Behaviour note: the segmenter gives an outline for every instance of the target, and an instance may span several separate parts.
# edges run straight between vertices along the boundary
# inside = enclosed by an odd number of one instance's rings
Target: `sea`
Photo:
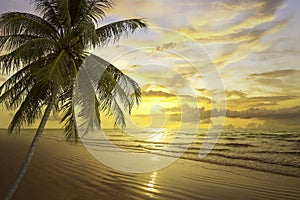
[[[271,173],[295,177],[300,177],[300,129],[277,130],[273,129],[224,129],[221,133],[213,147],[205,157],[201,158],[198,154],[203,147],[204,139],[208,131],[204,129],[200,129],[196,132],[187,130],[178,132],[173,129],[161,129],[129,130],[125,132],[111,129],[104,130],[108,140],[112,141],[115,147],[108,145],[100,140],[93,139],[94,144],[106,148],[107,151],[112,150],[116,150],[116,146],[128,150],[135,152],[158,154],[161,156],[178,158],[183,159],[210,163],[219,165],[232,166]],[[213,140],[216,138],[207,138],[207,141]]]
[[[200,129],[197,131],[187,129],[178,131],[174,129],[130,129],[125,132],[112,129],[102,130],[107,137],[105,138],[93,138],[89,140],[93,147],[100,146],[99,150],[110,151],[117,151],[119,147],[124,150],[140,153],[158,154],[160,156],[171,157],[181,159],[190,160],[227,166],[231,166],[287,176],[296,177],[300,178],[300,129],[284,129],[280,130],[276,129],[223,129],[215,144],[211,144],[212,148],[203,159],[199,154],[204,142],[205,136],[208,142],[216,138],[207,138],[207,129]],[[107,143],[106,140],[112,141],[112,144]]]

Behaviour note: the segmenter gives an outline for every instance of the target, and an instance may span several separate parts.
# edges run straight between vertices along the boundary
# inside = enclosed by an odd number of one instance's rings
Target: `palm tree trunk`
[[[55,92],[48,103],[48,104],[41,121],[39,125],[35,135],[28,151],[25,159],[22,166],[19,171],[16,178],[7,194],[6,195],[5,200],[10,200],[14,193],[18,187],[21,181],[27,170],[32,158],[36,148],[36,146],[47,122],[54,104],[55,96]]]

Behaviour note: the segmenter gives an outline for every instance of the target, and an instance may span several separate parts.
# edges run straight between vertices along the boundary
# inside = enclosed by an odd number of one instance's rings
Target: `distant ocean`
[[[300,129],[281,130],[269,129],[224,129],[221,134],[216,144],[210,153],[204,158],[199,158],[199,152],[207,131],[199,129],[196,134],[187,129],[183,132],[181,131],[179,140],[174,143],[172,141],[178,134],[176,130],[170,129],[132,130],[129,129],[127,133],[114,130],[104,130],[105,134],[109,136],[109,140],[121,148],[137,152],[152,152],[155,150],[161,150],[159,155],[176,157],[177,152],[182,152],[185,146],[188,145],[190,146],[180,158],[190,160],[205,162],[219,165],[232,166],[271,173],[295,177],[300,177]],[[112,147],[106,145],[106,151],[112,150]],[[101,145],[101,141],[92,141],[97,145]],[[169,145],[167,152],[162,148],[166,145]],[[186,141],[194,141],[189,145]],[[145,141],[141,138],[147,138]]]

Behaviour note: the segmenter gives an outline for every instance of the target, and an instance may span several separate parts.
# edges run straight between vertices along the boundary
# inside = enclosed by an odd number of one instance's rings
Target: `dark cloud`
[[[227,90],[225,91],[227,98],[235,96],[236,97],[243,98],[241,97],[246,97],[246,93],[240,90]]]
[[[178,107],[167,108],[166,111],[173,114],[169,114],[170,118],[170,120],[196,124],[199,123],[199,120],[210,121],[211,114],[211,110],[207,110],[203,107],[199,108],[194,107],[190,107],[188,104],[184,104],[180,107],[182,108]]]
[[[158,46],[157,45],[156,50],[160,50],[160,51],[164,50],[168,50],[173,48],[176,47],[176,43],[174,42],[170,42],[168,43],[160,45],[162,46]]]
[[[273,106],[278,105],[278,103],[290,100],[295,100],[300,98],[300,97],[296,96],[270,96],[252,97],[245,97],[246,96],[237,99],[233,99],[227,100],[227,103],[230,107],[234,107],[236,105],[247,107],[252,107],[269,106]]]
[[[300,78],[300,70],[292,69],[285,69],[283,70],[278,70],[262,73],[258,73],[250,74],[249,77],[256,77],[273,78],[281,78],[286,76],[299,75]]]
[[[276,11],[282,7],[286,1],[287,0],[259,0],[261,1],[257,1],[264,4],[265,5],[261,8],[260,13],[261,14],[266,15],[270,15],[270,16],[274,15]]]
[[[142,92],[142,96],[149,97],[163,97],[167,98],[172,97],[176,97],[175,95],[170,93],[159,91],[149,90],[151,91],[144,91]]]
[[[262,119],[266,120],[267,119],[291,119],[298,120],[298,121],[300,125],[300,106],[295,106],[295,107],[279,109],[277,110],[265,109],[255,108],[251,108],[243,111],[239,111],[227,110],[226,112],[226,116],[230,118],[250,119],[253,118]]]
[[[251,108],[246,110],[238,111],[227,109],[226,112],[226,118],[252,119],[257,119],[264,120],[266,125],[268,120],[274,122],[278,121],[282,124],[300,126],[300,106],[296,106],[294,107],[278,109],[269,109]],[[171,120],[176,121],[186,122],[193,123],[199,123],[199,121],[194,121],[199,117],[197,117],[200,113],[200,119],[202,123],[211,121],[212,113],[214,113],[214,117],[224,117],[224,111],[216,109],[211,110],[207,110],[203,107],[199,108],[195,108],[191,107],[187,104],[184,104],[180,109],[179,107],[167,108],[166,111],[170,113],[169,115]],[[259,127],[259,125],[249,124],[247,125],[252,128]],[[184,118],[181,117],[184,116]]]
[[[199,102],[200,103],[204,103],[211,104],[212,102],[211,98],[203,97],[197,97]]]
[[[134,69],[142,67],[141,65],[133,65],[129,67],[132,69]]]
[[[199,92],[204,95],[210,96],[211,94],[213,92],[205,88],[196,88],[195,90]]]
[[[174,93],[161,91],[156,89],[154,90],[152,89],[152,85],[150,84],[146,84],[142,86],[142,99],[143,97],[156,98],[166,98],[166,100],[169,98],[173,98],[178,100],[181,105],[184,102],[189,102],[194,104],[197,105],[198,103],[201,104],[205,103],[206,104],[210,104],[213,102],[212,101],[209,95],[207,98],[207,95],[200,95],[202,96],[193,93],[193,91],[177,91]],[[196,91],[202,90],[200,89],[196,89]],[[209,92],[208,89],[207,92]]]

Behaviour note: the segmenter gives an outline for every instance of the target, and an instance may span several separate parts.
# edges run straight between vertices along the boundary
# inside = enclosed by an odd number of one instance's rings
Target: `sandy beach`
[[[71,144],[65,143],[62,133],[60,137],[49,135],[54,131],[46,130],[45,133],[47,136],[42,137],[40,141],[30,166],[13,199],[18,200],[36,199],[53,200],[112,199],[296,199],[300,199],[300,178],[286,176],[233,167],[210,164],[202,162],[183,159],[178,159],[175,163],[168,167],[154,172],[142,174],[124,173],[105,166],[90,155],[83,145],[79,144]],[[2,130],[0,134],[0,199],[3,199],[5,194],[13,180],[22,162],[33,135],[28,133],[14,136],[9,136]]]

